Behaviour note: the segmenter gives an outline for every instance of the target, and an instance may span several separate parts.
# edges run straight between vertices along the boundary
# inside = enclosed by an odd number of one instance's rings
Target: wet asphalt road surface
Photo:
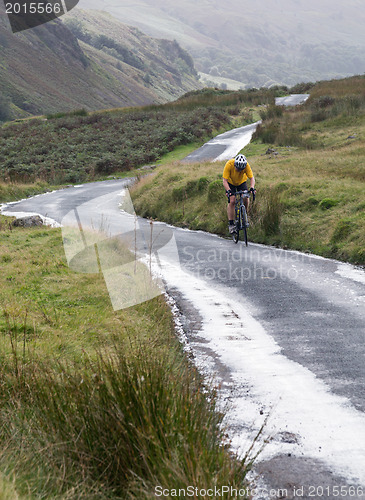
[[[187,156],[182,162],[191,163],[202,161],[226,161],[237,155],[250,141],[255,130],[260,121],[254,123],[228,131],[217,136]]]
[[[293,95],[282,97],[276,98],[275,100],[275,104],[279,106],[281,105],[288,106],[296,106],[301,104],[307,100],[309,98],[310,94],[291,94]]]

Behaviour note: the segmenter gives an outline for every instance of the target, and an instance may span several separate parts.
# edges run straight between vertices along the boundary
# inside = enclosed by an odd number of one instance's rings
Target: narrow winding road
[[[183,161],[188,163],[202,161],[221,161],[228,160],[233,157],[251,141],[252,136],[255,131],[257,126],[262,121],[257,121],[257,122],[228,131],[217,136],[187,156]],[[292,95],[275,99],[275,104],[279,106],[296,106],[301,104],[309,98],[309,94],[292,94]]]

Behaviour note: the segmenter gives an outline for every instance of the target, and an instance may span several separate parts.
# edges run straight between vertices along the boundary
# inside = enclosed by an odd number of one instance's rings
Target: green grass
[[[3,500],[21,500],[22,497],[19,496],[14,485],[13,481],[9,479],[9,480],[4,477],[0,476],[0,498]]]
[[[68,268],[63,251],[60,230],[44,228],[23,229],[10,227],[2,216],[0,235],[0,259],[2,267],[0,284],[0,498],[98,499],[117,498],[153,499],[155,486],[182,488],[192,484],[205,488],[213,484],[237,487],[244,485],[249,460],[241,461],[229,452],[222,423],[223,413],[216,409],[217,395],[214,388],[204,384],[197,371],[187,359],[175,335],[171,313],[162,296],[124,310],[113,312],[102,275],[76,273]],[[113,243],[119,257],[121,250]]]
[[[177,146],[174,150],[162,156],[156,163],[159,165],[167,164],[171,162],[182,160],[184,158],[192,152],[200,147],[204,144],[204,141],[199,141],[188,144],[188,145]]]
[[[49,191],[56,188],[46,182],[38,181],[33,183],[6,183],[0,182],[0,203],[15,201]]]
[[[240,461],[231,454],[221,424],[224,415],[217,410],[217,393],[206,385],[184,354],[175,336],[171,314],[162,296],[136,306],[113,312],[102,275],[75,273],[66,265],[60,231],[45,228],[23,229],[10,227],[8,218],[0,217],[0,403],[0,491],[4,498],[94,499],[119,498],[153,499],[156,484],[169,488],[198,484],[202,489],[213,484],[239,487],[244,484],[249,461]],[[355,113],[349,113],[354,101],[345,98],[348,93],[355,94],[359,81],[354,79],[350,83],[333,82],[322,90],[313,87],[314,101],[302,110],[288,110],[275,118],[281,140],[270,145],[257,139],[245,149],[257,181],[257,202],[251,206],[249,238],[254,241],[302,250],[363,264],[365,260],[364,117],[361,106]],[[144,177],[132,192],[135,207],[140,214],[186,227],[227,234],[226,203],[221,177],[224,163],[181,164],[178,160],[196,146],[195,140],[186,138],[192,120],[207,116],[200,111],[187,121],[172,125],[169,133],[182,136],[172,145],[180,147],[175,157],[164,157],[169,151],[158,150],[158,157],[163,160],[152,176]],[[57,135],[61,129],[64,142],[56,152],[60,160],[65,149],[81,165],[90,165],[92,153],[101,161],[99,176],[104,179],[110,165],[115,165],[108,146],[117,144],[114,125],[135,120],[129,134],[149,136],[153,121],[145,120],[147,112],[157,117],[155,108],[134,113],[123,111],[83,116],[54,117],[47,123],[36,120],[2,128],[7,165],[13,159],[18,180],[22,171],[27,184],[3,182],[0,187],[1,200],[7,201],[46,190],[50,185],[45,181],[66,179],[69,166],[60,164],[44,182],[32,180],[28,155],[37,153],[30,146],[33,140],[37,149],[44,131]],[[253,111],[260,92],[251,92],[253,101],[244,104],[240,94],[210,92],[194,93],[166,109],[187,110],[204,101],[214,119],[208,123],[211,131],[239,121]],[[100,126],[95,149],[79,149]],[[231,108],[230,113],[213,112],[209,107],[215,101]],[[326,102],[324,119],[313,121],[312,114]],[[83,170],[84,179],[92,180],[95,170]],[[278,154],[264,154],[271,145]],[[200,129],[198,142],[208,134]],[[334,96],[335,101],[320,98],[325,95]],[[268,105],[275,94],[266,94]],[[231,117],[224,124],[219,116]]]
[[[353,136],[357,127],[361,128],[364,122],[365,106],[365,96],[364,92],[365,76],[357,76],[346,79],[328,82],[321,82],[315,85],[310,91],[310,97],[303,106],[288,108],[284,114],[282,106],[272,106],[262,110],[261,115],[263,122],[257,129],[252,139],[257,139],[266,144],[275,144],[281,146],[295,146],[310,149],[318,149],[343,146],[348,142],[348,138]],[[354,134],[357,140],[364,140],[363,135]]]

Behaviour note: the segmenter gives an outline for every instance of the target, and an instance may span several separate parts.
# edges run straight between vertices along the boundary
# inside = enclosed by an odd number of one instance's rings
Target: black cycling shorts
[[[228,182],[232,194],[235,194],[237,190],[238,191],[248,190],[247,183],[248,182],[245,182],[238,186],[235,186],[229,183]],[[229,204],[229,199],[228,202]]]

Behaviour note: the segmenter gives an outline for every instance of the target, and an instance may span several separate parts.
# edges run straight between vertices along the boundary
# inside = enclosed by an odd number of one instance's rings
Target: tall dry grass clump
[[[26,485],[35,494],[47,498],[153,498],[155,486],[160,485],[166,488],[186,488],[190,483],[208,488],[213,482],[243,486],[246,464],[231,457],[223,447],[224,435],[221,425],[223,415],[216,410],[216,393],[203,385],[196,371],[178,354],[158,349],[158,353],[149,346],[160,341],[156,338],[134,348],[132,354],[119,345],[107,355],[99,354],[95,362],[86,358],[82,364],[75,365],[62,361],[28,359],[26,364],[20,354],[14,351],[11,358],[1,355],[0,386],[1,411],[0,411],[2,454],[0,461],[2,467],[8,462],[12,463],[12,473],[22,477],[27,470]]]
[[[281,202],[280,194],[277,190],[273,188],[269,188],[262,191],[260,203],[262,207],[261,209],[261,213],[258,218],[259,223],[261,226],[266,236],[270,236],[278,234],[280,229],[280,224],[283,211],[283,206]]]

